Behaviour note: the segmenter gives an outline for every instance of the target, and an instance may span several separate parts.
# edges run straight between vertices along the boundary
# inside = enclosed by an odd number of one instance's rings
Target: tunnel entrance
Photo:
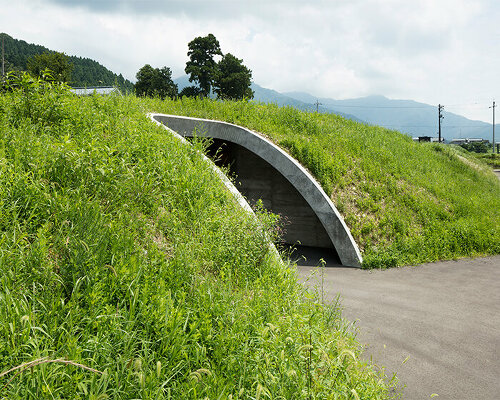
[[[352,267],[360,267],[363,261],[361,253],[349,229],[338,210],[313,176],[296,160],[285,151],[260,134],[243,127],[226,122],[182,116],[152,113],[148,115],[157,125],[162,125],[182,141],[194,135],[209,138],[213,141],[207,153],[216,154],[216,161],[219,165],[224,166],[235,176],[239,190],[217,169],[217,174],[245,210],[250,210],[249,202],[255,204],[256,199],[262,199],[264,205],[270,210],[282,216],[286,224],[284,242],[293,245],[301,244],[295,252],[296,257],[300,256],[301,249],[314,249],[317,257],[330,260],[334,259],[340,261],[333,264]],[[326,250],[329,254],[320,255],[319,250]],[[307,258],[312,263],[312,255]],[[242,193],[248,198],[243,198]]]
[[[318,265],[321,258],[329,265],[341,265],[340,259],[323,225],[311,207],[295,187],[278,171],[269,163],[257,155],[238,144],[218,139],[211,139],[211,143],[206,150],[207,154],[216,164],[229,170],[229,174],[235,178],[235,185],[253,208],[260,198],[266,209],[280,216],[280,224],[283,228],[282,243],[276,243],[291,260],[301,265]]]

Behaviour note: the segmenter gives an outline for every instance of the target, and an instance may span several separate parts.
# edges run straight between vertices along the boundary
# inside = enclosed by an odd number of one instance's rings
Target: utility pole
[[[493,153],[495,153],[495,146],[496,148],[495,141],[495,110],[496,106],[495,101],[493,101],[493,105],[490,107],[488,108],[492,108],[493,118],[492,135],[492,141],[493,149]]]
[[[441,120],[445,117],[442,115],[442,111],[444,108],[444,106],[440,104],[438,106],[438,113],[439,129],[438,133],[439,137],[439,143],[441,143]]]
[[[318,101],[320,100],[318,100],[314,103],[316,106],[316,112],[318,113],[319,108],[320,107],[318,106],[323,104]]]
[[[4,34],[2,34],[2,82],[4,81],[5,73],[5,65],[4,48]]]

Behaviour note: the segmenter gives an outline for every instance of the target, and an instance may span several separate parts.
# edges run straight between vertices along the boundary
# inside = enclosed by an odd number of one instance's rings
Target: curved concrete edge
[[[191,136],[195,130],[198,135],[235,143],[249,150],[269,163],[278,171],[296,188],[319,218],[339,256],[341,262],[344,266],[361,267],[362,259],[359,249],[342,217],[332,202],[312,175],[297,161],[282,149],[264,137],[243,127],[226,122],[164,114],[157,114],[151,113],[150,118],[154,121],[168,126],[170,130],[176,132],[182,136]]]
[[[251,214],[256,218],[255,213],[247,201],[237,189],[234,185],[220,169],[207,157],[203,154],[200,154],[210,167],[222,181],[226,187],[234,197],[238,204],[247,212]],[[174,131],[164,124],[159,121],[155,119],[155,114],[150,113],[146,115],[157,125],[167,130],[175,137],[179,140],[186,145],[192,146],[185,138]],[[272,254],[281,264],[283,261],[273,242],[269,238],[269,246]]]

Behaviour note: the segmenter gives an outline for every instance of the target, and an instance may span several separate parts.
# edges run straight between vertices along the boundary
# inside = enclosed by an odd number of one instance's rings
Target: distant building
[[[114,87],[75,87],[71,89],[71,93],[72,92],[79,96],[85,96],[97,94],[100,95],[108,95],[112,93],[114,93],[121,94],[121,93],[118,88]]]
[[[475,143],[484,143],[488,144],[490,143],[489,140],[484,139],[480,138],[455,138],[451,140],[450,144],[460,145],[464,144]]]
[[[412,137],[413,141],[418,142],[439,142],[439,138],[437,137],[424,136],[421,136],[417,137]],[[441,138],[441,142],[444,142],[444,138]]]

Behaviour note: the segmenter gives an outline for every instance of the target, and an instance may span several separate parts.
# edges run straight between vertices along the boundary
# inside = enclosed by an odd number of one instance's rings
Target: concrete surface
[[[150,114],[151,118],[165,125],[170,129],[185,137],[192,136],[195,129],[197,135],[204,136],[239,145],[270,165],[291,184],[314,212],[329,237],[331,245],[335,249],[343,266],[360,266],[362,261],[360,252],[346,224],[336,208],[318,183],[307,170],[283,150],[261,135],[242,127],[225,122],[161,114]],[[317,240],[323,240],[319,231],[308,230],[303,232],[304,237],[311,233],[318,233]]]
[[[325,248],[333,248],[332,242],[316,214],[296,188],[280,173],[270,164],[250,151],[237,144],[213,139],[213,143],[208,147],[207,152],[217,165],[225,168],[231,176],[234,176],[236,186],[251,205],[255,205],[260,199],[265,209],[282,216],[283,231],[282,240],[288,244],[294,244],[298,242],[306,246]]]
[[[202,155],[207,163],[219,177],[223,182],[227,188],[235,197],[239,205],[245,210],[251,213],[255,213],[254,212],[251,206],[234,185],[232,182],[210,159],[204,155]],[[169,128],[154,118],[155,114],[149,114],[149,116],[154,123],[161,126],[169,131],[183,143],[186,145],[192,145],[185,138]]]
[[[366,347],[364,357],[386,368],[386,375],[391,376],[396,372],[401,385],[407,385],[401,390],[403,399],[428,399],[436,393],[439,399],[500,399],[500,256],[493,257],[442,262],[395,269],[370,271],[341,267],[324,269],[324,297],[331,302],[339,292],[345,316],[349,321],[355,321],[359,331],[358,338]],[[298,266],[299,276],[305,280],[315,268]],[[305,284],[318,287],[321,279],[317,275]]]
[[[208,165],[221,180],[229,191],[230,191],[240,206],[249,213],[255,215],[254,211],[246,199],[234,185],[233,183],[215,163],[203,154],[202,156]],[[182,143],[188,146],[191,146],[191,143],[186,140],[185,138],[155,119],[154,116],[156,114],[148,114],[149,118],[156,124],[162,127],[167,130]],[[269,239],[268,243],[272,254],[273,254],[277,261],[281,263],[282,259],[274,243]]]

